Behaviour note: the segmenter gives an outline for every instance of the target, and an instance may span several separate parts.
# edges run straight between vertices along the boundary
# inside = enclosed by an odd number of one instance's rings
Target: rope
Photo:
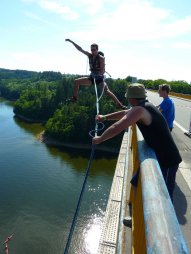
[[[74,216],[72,222],[70,230],[67,241],[64,252],[64,254],[67,254],[70,246],[71,241],[75,226],[76,222],[80,207],[81,202],[85,188],[86,183],[89,171],[91,166],[91,162],[92,162],[95,150],[95,145],[92,145],[91,153],[90,158],[88,162],[88,166],[87,167],[85,176],[84,180],[80,194],[77,205]]]
[[[99,98],[98,99],[99,102],[102,97],[103,96],[106,84],[105,81],[105,74],[104,76],[103,83],[103,87],[102,92]],[[96,86],[95,90],[96,89],[97,91],[97,87],[95,83],[95,78],[94,81],[94,86]]]
[[[111,75],[106,71],[105,71],[109,76],[111,79]]]
[[[67,254],[69,250],[71,241],[75,226],[79,211],[81,203],[85,188],[89,172],[94,155],[95,151],[95,145],[92,145],[91,150],[91,152],[87,167],[84,180],[79,197],[74,215],[70,229],[64,252],[64,254]],[[90,131],[89,134],[92,138],[93,137],[91,133],[94,131],[95,132],[95,136],[97,136],[98,130],[102,130],[104,128],[104,124],[96,121],[95,128],[95,130]],[[102,95],[98,98],[97,88],[95,80],[95,77],[94,80],[95,89],[96,97],[96,106],[97,116],[99,113],[99,100],[100,100]],[[102,124],[102,127],[100,128],[99,129],[99,124]]]

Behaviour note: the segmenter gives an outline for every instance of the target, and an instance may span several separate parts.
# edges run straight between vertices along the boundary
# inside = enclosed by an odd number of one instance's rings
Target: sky
[[[71,43],[64,41],[67,38],[71,39],[85,50],[89,52],[91,43],[97,43],[100,50],[104,52],[106,64],[106,71],[111,74],[112,78],[125,78],[130,75],[139,79],[166,79],[167,81],[180,80],[191,82],[191,0],[185,0],[71,0],[0,0],[0,68],[29,70],[34,71],[58,71],[62,73],[89,75],[89,70],[87,57],[76,49]]]

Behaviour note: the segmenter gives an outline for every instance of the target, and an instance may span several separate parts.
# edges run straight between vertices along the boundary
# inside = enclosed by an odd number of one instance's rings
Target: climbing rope
[[[105,87],[106,86],[105,79],[106,78],[104,74],[103,84],[103,88],[100,96],[98,99],[98,101],[101,99],[104,93]],[[96,83],[94,78],[94,86],[96,86],[95,90],[96,89],[97,91],[97,88]]]
[[[84,180],[83,183],[79,197],[76,208],[73,218],[69,233],[65,248],[64,253],[65,254],[67,254],[69,250],[71,241],[75,226],[79,211],[81,203],[85,188],[89,172],[94,155],[95,151],[95,146],[97,145],[92,145],[91,150],[90,158],[89,158],[87,167]],[[89,134],[92,138],[93,137],[92,132],[94,132],[96,137],[98,132],[98,131],[103,129],[104,128],[104,124],[97,121],[96,121],[95,125],[95,129],[90,131]],[[97,86],[94,78],[95,91],[96,95],[96,106],[97,116],[99,113],[99,100],[100,100],[102,95],[99,97],[98,98]],[[99,126],[99,125],[101,125],[100,129]],[[104,86],[103,89],[104,91]]]
[[[89,171],[91,166],[91,162],[92,162],[95,150],[95,145],[92,145],[90,158],[89,159],[84,180],[80,194],[76,208],[74,216],[72,222],[68,237],[64,252],[64,254],[67,254],[70,246],[71,241],[75,226],[77,218],[79,212],[80,206],[82,199],[86,184],[88,176]]]

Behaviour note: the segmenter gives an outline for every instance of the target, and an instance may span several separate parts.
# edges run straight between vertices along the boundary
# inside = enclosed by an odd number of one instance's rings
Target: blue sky
[[[86,56],[76,50],[72,44],[65,42],[65,38],[69,38],[81,46],[84,50],[89,50],[91,43],[95,42],[105,54],[106,60],[106,70],[111,74],[113,78],[124,78],[130,75],[140,78],[147,79],[154,79],[163,78],[169,81],[174,80],[184,80],[191,82],[191,9],[191,0],[185,0],[97,0],[95,1],[87,0],[0,0],[0,68],[33,70],[36,71],[59,71],[62,73],[81,74],[85,75],[89,73],[88,69]]]

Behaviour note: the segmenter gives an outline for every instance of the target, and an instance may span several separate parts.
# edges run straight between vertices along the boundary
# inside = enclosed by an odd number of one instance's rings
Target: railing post
[[[137,126],[133,125],[130,130],[131,130],[132,135],[131,140],[131,153],[132,157],[131,162],[131,169],[130,169],[132,176],[135,173],[139,166],[138,154],[137,139],[136,127]],[[134,189],[132,188],[130,189],[129,204],[132,204],[134,195]]]
[[[135,254],[145,254],[146,252],[146,242],[145,238],[143,210],[142,201],[142,190],[140,178],[139,178],[138,182],[138,186],[136,187],[131,186],[130,191],[129,203],[131,204],[132,208],[132,253]],[[135,125],[131,127],[132,137],[131,143],[132,157],[132,175],[136,174],[135,173],[139,168],[138,148],[137,141],[137,136],[136,127]]]

